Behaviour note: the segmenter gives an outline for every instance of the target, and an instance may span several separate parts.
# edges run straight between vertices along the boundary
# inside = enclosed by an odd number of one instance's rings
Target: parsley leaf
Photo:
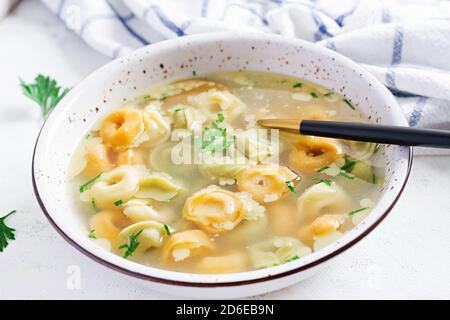
[[[103,173],[98,174],[96,177],[95,177],[85,183],[86,184],[81,185],[79,189],[80,193],[82,193],[86,191],[91,184],[92,184],[100,178]]]
[[[95,229],[91,229],[89,232],[88,237],[92,239],[97,239],[96,235],[95,234]]]
[[[358,162],[354,160],[349,160],[351,161],[347,161],[340,169],[342,170],[346,170],[351,168]]]
[[[326,165],[316,170],[317,173],[320,173],[330,168],[330,166]]]
[[[323,183],[327,185],[327,186],[331,186],[332,185],[332,181],[326,179],[318,178],[307,178],[308,180],[317,181],[319,183]]]
[[[45,118],[47,118],[48,114],[52,111],[64,96],[68,93],[70,89],[60,87],[56,80],[52,79],[48,76],[46,77],[40,74],[34,79],[35,83],[27,83],[20,79],[20,86],[24,95],[34,101],[40,106],[42,115]]]
[[[9,227],[5,224],[5,220],[10,216],[15,213],[16,213],[16,210],[14,210],[9,213],[0,219],[0,252],[4,252],[3,251],[8,245],[8,240],[15,240],[15,235],[14,233],[16,230]]]
[[[123,257],[126,259],[131,256],[134,252],[139,246],[140,243],[137,240],[138,236],[144,231],[142,230],[141,230],[136,233],[129,236],[129,244],[123,244],[118,248],[121,249],[127,249],[124,253]]]
[[[294,256],[285,261],[285,263],[294,261],[299,259],[301,258],[297,255]]]
[[[164,228],[167,235],[170,236],[171,236],[171,232],[170,229],[167,224],[164,224]]]
[[[301,88],[303,84],[299,82],[295,83],[291,86],[295,89],[298,88]]]
[[[318,95],[314,92],[310,92],[310,95],[314,98],[318,98]]]
[[[118,200],[114,202],[114,205],[116,206],[120,206],[125,202],[123,200]]]
[[[363,207],[365,208],[361,208],[350,212],[349,215],[350,216],[351,216],[358,213],[368,209],[367,207]]]
[[[353,110],[355,110],[356,109],[351,102],[347,99],[343,99],[344,102]]]
[[[226,128],[221,128],[220,124],[224,122],[225,119],[222,113],[218,113],[217,116],[218,119],[212,123],[210,128],[206,127],[204,133],[202,137],[202,149],[206,151],[212,152],[216,152],[225,150],[229,148],[235,141],[236,137],[234,136],[228,137],[226,133]]]
[[[292,181],[286,181],[286,184],[289,190],[294,193],[296,192],[295,189],[295,187]]]

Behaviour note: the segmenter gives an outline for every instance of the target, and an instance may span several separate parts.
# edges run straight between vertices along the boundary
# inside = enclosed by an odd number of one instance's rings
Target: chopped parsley
[[[91,229],[89,232],[88,237],[92,239],[97,239],[96,235],[95,234],[95,229]]]
[[[229,148],[235,141],[236,137],[234,136],[228,137],[226,133],[226,128],[221,128],[220,124],[224,122],[225,119],[222,113],[218,113],[217,116],[218,119],[212,123],[210,128],[205,128],[205,131],[202,137],[202,149],[206,151],[212,152],[216,152],[225,150]]]
[[[294,193],[296,192],[295,187],[292,181],[286,181],[286,184],[289,190]]]
[[[310,92],[310,95],[314,98],[318,98],[318,95],[314,92]]]
[[[225,119],[223,114],[222,113],[219,113],[217,114],[218,120],[216,120],[220,123],[224,122]]]
[[[124,253],[123,257],[126,259],[131,256],[132,256],[135,251],[139,246],[140,243],[137,240],[138,236],[144,231],[142,230],[138,231],[138,232],[131,235],[130,235],[128,244],[123,244],[118,248],[121,249],[127,249]]]
[[[323,95],[326,97],[329,97],[333,95],[335,93],[331,92],[329,92]]]
[[[192,73],[193,76],[195,77],[197,74],[195,70],[193,70]]]
[[[301,258],[297,255],[294,256],[285,261],[286,263],[289,262],[291,262],[299,259]]]
[[[174,112],[178,112],[184,109],[182,108],[178,108],[174,110],[176,111]]]
[[[347,99],[343,99],[344,102],[353,110],[355,110],[356,109],[351,102]]]
[[[325,179],[321,178],[317,178],[317,177],[315,178],[306,178],[309,180],[313,181],[317,181],[319,183],[323,183],[327,185],[327,186],[331,186],[332,185],[332,181]]]
[[[86,191],[90,185],[91,185],[99,179],[103,173],[99,173],[99,174],[90,180],[85,183],[86,184],[81,185],[79,189],[80,193],[82,193]]]
[[[171,232],[170,229],[167,224],[164,224],[164,228],[167,235],[170,236],[171,236]]]
[[[48,76],[46,77],[40,74],[34,79],[35,83],[26,83],[20,78],[20,86],[22,90],[23,94],[35,102],[40,106],[42,115],[45,119],[49,114],[69,91],[71,89],[59,87],[56,80],[52,79]]]
[[[349,216],[353,216],[353,215],[368,209],[367,207],[363,207],[365,208],[361,208],[350,212],[349,215]]]
[[[344,171],[341,171],[338,175],[345,178],[352,180],[355,178],[354,176],[349,174]]]
[[[375,174],[372,174],[372,184],[377,184],[377,179]]]
[[[163,102],[166,100],[167,100],[168,96],[167,95],[163,95],[159,100]]]
[[[346,163],[339,169],[343,170],[347,170],[353,167],[357,162],[358,161],[352,160],[348,161],[346,158]]]
[[[95,198],[92,198],[91,200],[91,204],[95,211],[98,211],[98,208],[96,204]]]
[[[7,226],[5,223],[5,220],[16,212],[16,210],[13,210],[6,215],[1,218],[0,219],[0,252],[4,252],[2,251],[9,245],[8,240],[15,240],[15,235],[14,233],[16,230]]]
[[[299,88],[300,88],[304,85],[302,83],[298,82],[296,84],[295,82],[292,86],[294,89]]]
[[[114,205],[116,206],[120,206],[125,202],[123,200],[118,200],[114,202]]]
[[[326,165],[316,170],[317,173],[320,173],[330,168],[330,166]]]

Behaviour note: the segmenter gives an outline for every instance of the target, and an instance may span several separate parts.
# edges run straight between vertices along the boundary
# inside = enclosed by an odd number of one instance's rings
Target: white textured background
[[[39,129],[42,124],[38,108],[21,94],[17,84],[19,76],[31,81],[37,73],[49,74],[66,86],[72,86],[108,60],[88,47],[76,36],[69,31],[37,0],[24,0],[11,16],[0,22],[0,216],[15,208],[19,212],[7,222],[17,230],[17,238],[0,256],[0,299],[20,298],[89,299],[169,299],[174,298],[150,290],[88,259],[69,245],[53,230],[40,210],[33,194],[31,182],[31,158],[33,146]],[[286,289],[254,298],[279,299],[356,299],[376,298],[399,299],[425,298],[450,299],[450,157],[421,157],[415,159],[410,180],[400,202],[384,222],[371,234],[351,250],[344,254],[325,270],[310,279]],[[73,269],[81,272],[81,288],[72,290],[66,285]]]

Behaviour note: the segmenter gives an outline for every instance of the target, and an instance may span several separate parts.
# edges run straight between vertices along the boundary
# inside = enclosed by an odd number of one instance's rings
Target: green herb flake
[[[171,236],[171,232],[170,229],[167,224],[164,224],[164,228],[167,235],[170,236]]]
[[[92,198],[91,201],[91,206],[95,209],[93,210],[98,211],[98,208],[96,204],[95,198]]]
[[[159,100],[162,102],[166,101],[168,97],[169,96],[163,95]]]
[[[95,229],[91,229],[89,232],[88,237],[92,239],[97,239],[96,235],[95,234]]]
[[[45,119],[49,114],[69,91],[71,89],[59,87],[56,80],[52,79],[48,76],[44,76],[40,74],[34,79],[35,83],[26,83],[21,79],[19,79],[21,87],[23,94],[35,102],[40,106],[42,115]]]
[[[128,249],[124,252],[123,257],[126,259],[131,256],[132,256],[135,251],[139,246],[140,243],[137,240],[138,236],[144,231],[142,230],[141,230],[136,233],[131,235],[130,235],[128,244],[123,244],[118,248],[121,249]]]
[[[119,206],[120,206],[125,202],[122,200],[118,200],[114,202],[114,205],[118,207]]]
[[[353,180],[355,178],[354,176],[349,174],[344,171],[341,171],[339,174],[339,176],[343,177],[347,179]]]
[[[339,169],[343,170],[347,170],[353,167],[357,162],[358,161],[352,160],[351,160],[347,162]]]
[[[285,261],[286,263],[289,262],[291,262],[299,259],[301,258],[297,255],[294,256]]]
[[[152,98],[153,97],[149,95],[145,95],[144,98],[146,100],[151,100]]]
[[[317,181],[319,183],[324,183],[326,185],[331,187],[332,183],[332,181],[326,179],[320,178],[306,178],[309,180],[313,181]]]
[[[179,108],[175,109],[175,112],[178,112],[183,110],[183,108]]]
[[[85,183],[86,184],[81,185],[79,189],[80,193],[82,193],[86,191],[90,185],[91,185],[99,179],[103,173],[99,173],[98,175]]]
[[[351,102],[347,99],[343,99],[343,100],[352,110],[356,110],[356,109]]]
[[[310,92],[310,95],[314,98],[318,98],[318,95],[314,92]]]
[[[235,136],[228,137],[226,133],[226,128],[221,128],[220,123],[224,122],[225,119],[222,113],[218,113],[217,116],[218,119],[212,123],[210,128],[205,127],[205,131],[202,137],[202,149],[206,151],[212,152],[216,152],[225,150],[229,148],[235,141]]]
[[[13,210],[6,215],[0,218],[0,252],[4,252],[2,251],[9,245],[8,240],[15,240],[15,235],[14,233],[16,230],[7,226],[5,223],[5,220],[16,212],[16,210]]]
[[[223,114],[222,113],[218,113],[217,115],[218,119],[217,121],[220,123],[223,123],[225,119]]]
[[[293,193],[295,193],[296,192],[295,187],[292,181],[286,181],[286,184],[289,190]]]
[[[377,178],[375,174],[372,174],[372,184],[377,184]]]
[[[295,83],[291,86],[295,89],[300,88],[304,85],[302,83],[298,82],[296,83]]]
[[[329,92],[323,95],[326,97],[330,97],[335,93],[331,92]]]
[[[350,212],[349,215],[349,216],[353,216],[353,215],[368,209],[367,207],[363,207],[365,208],[361,208]]]
[[[197,72],[194,70],[193,69],[192,74],[194,77],[197,75]]]
[[[320,173],[330,168],[328,165],[326,165],[316,170],[317,173]]]

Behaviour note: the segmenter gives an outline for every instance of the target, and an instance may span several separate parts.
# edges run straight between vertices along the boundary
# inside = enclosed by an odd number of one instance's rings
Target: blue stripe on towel
[[[112,5],[111,4],[109,0],[106,1],[107,4],[111,9],[117,17],[124,27],[133,37],[144,45],[147,45],[151,43],[151,42],[146,39],[142,36],[138,34],[135,30],[130,27],[125,19],[121,16],[120,15],[114,6]]]
[[[341,28],[343,25],[344,19],[350,15],[353,14],[354,11],[356,7],[355,5],[351,10],[343,14],[342,14],[335,19],[335,21]]]
[[[206,17],[208,9],[209,4],[209,0],[203,0],[201,8],[201,15],[202,17]]]
[[[228,4],[224,11],[225,12],[231,7],[237,7],[245,10],[249,12],[260,19],[261,23],[265,25],[268,25],[268,23],[267,19],[253,8],[245,6],[245,5],[234,3]]]
[[[323,39],[322,35],[325,35],[329,37],[333,37],[333,36],[328,30],[326,26],[323,22],[320,16],[314,12],[314,9],[311,9],[311,15],[318,29],[314,36],[316,41],[322,40]]]
[[[382,11],[382,22],[384,23],[388,23],[392,20],[390,12],[388,8],[383,8]]]
[[[386,84],[390,89],[394,89],[394,90],[398,91],[398,90],[395,79],[395,70],[394,72],[393,68],[388,68],[388,69],[385,76],[385,80]]]
[[[144,19],[146,19],[149,12],[150,12],[151,9],[156,15],[162,24],[177,35],[178,36],[183,36],[185,35],[184,31],[180,28],[172,21],[167,17],[160,7],[155,5],[151,5],[145,9],[143,15]]]
[[[423,113],[424,108],[427,100],[427,97],[423,97],[423,96],[419,98],[418,99],[413,111],[410,116],[409,121],[409,125],[412,127],[416,126],[420,120]]]
[[[394,37],[393,49],[392,60],[392,65],[395,65],[401,63],[403,44],[404,34],[402,28],[398,26],[395,30]]]

